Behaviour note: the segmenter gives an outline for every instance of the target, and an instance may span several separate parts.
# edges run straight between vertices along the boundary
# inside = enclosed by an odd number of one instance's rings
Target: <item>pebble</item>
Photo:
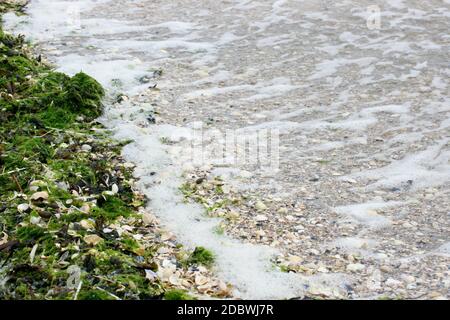
[[[407,283],[414,283],[416,279],[414,279],[416,278],[410,275],[402,275],[401,279]]]
[[[255,205],[255,208],[259,211],[263,211],[267,209],[267,206],[261,201],[257,201]]]
[[[255,220],[259,222],[263,221],[267,221],[268,220],[267,216],[263,215],[257,215],[255,218]]]
[[[287,214],[288,213],[288,209],[283,207],[284,208],[279,208],[277,212],[281,214]]]
[[[156,220],[154,216],[148,213],[144,213],[142,216],[143,223],[148,226],[149,225],[153,224]]]
[[[402,285],[402,282],[398,280],[392,278],[388,278],[385,282],[385,285],[392,288],[396,288]]]
[[[21,213],[27,212],[30,208],[30,206],[28,204],[24,203],[23,204],[19,204],[17,207],[17,210]]]
[[[93,230],[95,228],[95,224],[92,220],[84,219],[85,220],[81,220],[80,223],[81,227],[85,229],[86,230]]]
[[[117,194],[119,192],[119,188],[118,188],[117,184],[113,184],[111,188],[111,192],[114,194]]]
[[[30,199],[33,201],[43,200],[47,200],[49,197],[48,193],[45,191],[41,191],[43,192],[37,192],[32,195]]]
[[[83,240],[88,244],[96,246],[94,245],[96,245],[102,241],[104,240],[99,236],[97,235],[86,235]]]
[[[327,273],[330,271],[325,267],[320,267],[316,270],[319,272],[323,273]]]
[[[30,223],[36,225],[37,225],[41,222],[41,218],[40,217],[36,217],[34,216],[30,218]]]
[[[87,144],[83,144],[81,147],[81,150],[85,152],[89,152],[93,149],[92,148],[91,146]]]
[[[302,262],[302,258],[298,256],[290,256],[288,260],[289,265],[297,265],[301,263]]]
[[[387,273],[392,273],[393,271],[392,267],[386,265],[382,265],[380,268],[381,271]]]
[[[365,268],[366,267],[362,264],[358,263],[353,263],[355,264],[348,264],[346,268],[347,271],[354,272],[359,272],[364,270]]]
[[[86,203],[87,204],[83,204],[80,209],[81,212],[82,210],[82,212],[87,214],[88,213],[90,212],[90,205]]]
[[[227,218],[232,219],[236,219],[240,217],[240,214],[238,212],[234,211],[230,211],[227,215]]]

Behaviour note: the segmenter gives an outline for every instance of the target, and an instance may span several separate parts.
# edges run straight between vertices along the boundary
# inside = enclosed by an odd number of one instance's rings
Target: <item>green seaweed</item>
[[[196,247],[195,249],[190,255],[186,261],[188,265],[203,265],[209,267],[213,264],[215,259],[214,254],[210,251],[203,247]]]
[[[178,289],[174,289],[166,292],[165,291],[164,298],[166,300],[195,300],[195,298],[188,294],[185,290]]]

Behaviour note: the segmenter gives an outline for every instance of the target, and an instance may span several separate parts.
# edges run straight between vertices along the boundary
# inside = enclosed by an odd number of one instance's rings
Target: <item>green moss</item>
[[[215,258],[213,253],[203,247],[196,247],[189,257],[186,261],[188,265],[203,265],[208,267],[211,266],[214,262]]]
[[[95,217],[102,217],[108,221],[113,220],[121,216],[125,217],[129,217],[132,213],[131,209],[127,206],[123,200],[116,196],[112,196],[106,195],[108,196],[104,196],[103,201],[99,201],[99,206],[93,209],[91,214]]]
[[[288,266],[282,265],[280,265],[279,268],[281,272],[283,272],[287,273],[291,271],[291,270]]]
[[[89,185],[95,185],[97,182],[97,177],[95,171],[88,165],[82,160],[78,159],[73,160],[69,159],[63,159],[51,161],[50,166],[52,170],[56,173],[56,177],[58,180],[65,181],[72,185],[78,184],[78,182],[83,181]]]
[[[80,292],[78,296],[78,300],[117,300],[112,296],[104,291],[98,290],[92,289],[94,290],[90,290],[80,291]]]
[[[76,114],[67,109],[59,107],[51,103],[44,111],[37,113],[37,117],[46,127],[62,129],[68,127],[74,122],[76,118]]]
[[[122,238],[121,242],[124,249],[129,251],[133,251],[139,248],[139,243],[134,239],[130,237],[127,237],[123,239]]]
[[[66,98],[75,113],[80,113],[90,117],[98,117],[101,113],[101,100],[104,95],[104,90],[100,84],[96,80],[84,73],[80,72],[74,76],[68,81],[67,88]]]
[[[42,228],[37,226],[26,226],[24,227],[19,227],[17,230],[17,238],[22,241],[24,242],[29,241],[37,241],[43,238],[47,235],[45,229]]]
[[[150,283],[148,279],[146,279],[144,275],[136,274],[123,274],[113,277],[114,281],[117,281],[118,284],[125,285],[128,295],[133,295],[142,300],[153,299],[162,295],[163,294],[163,290],[162,286],[158,283]]]
[[[17,149],[18,154],[23,158],[29,158],[33,160],[37,160],[43,163],[47,163],[47,160],[53,156],[53,151],[49,144],[44,139],[36,137],[31,138],[23,136],[19,136],[14,139],[14,143],[18,146]]]
[[[195,298],[191,296],[184,290],[178,289],[173,289],[175,290],[170,290],[166,292],[165,291],[164,298],[166,300],[195,300]]]

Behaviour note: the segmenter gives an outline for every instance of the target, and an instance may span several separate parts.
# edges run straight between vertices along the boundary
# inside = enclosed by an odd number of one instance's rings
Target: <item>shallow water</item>
[[[136,139],[124,152],[128,159],[138,164],[137,174],[141,179],[141,186],[151,199],[151,208],[185,244],[208,246],[218,253],[218,272],[238,288],[237,296],[262,298],[267,297],[286,298],[302,294],[307,284],[316,283],[334,288],[342,286],[355,276],[330,273],[308,278],[272,271],[269,259],[276,249],[286,254],[300,255],[314,248],[338,245],[343,252],[363,238],[371,245],[362,253],[377,263],[379,255],[390,261],[437,253],[444,259],[450,238],[448,217],[450,182],[450,100],[449,96],[450,56],[450,1],[375,1],[347,1],[275,0],[261,1],[161,1],[149,0],[129,1],[87,0],[83,1],[33,0],[29,8],[30,18],[9,17],[6,22],[40,43],[47,56],[62,70],[72,74],[82,70],[94,76],[113,93],[142,94],[135,100],[107,108],[103,121],[116,131],[118,137]],[[190,139],[196,122],[201,122],[210,130],[243,129],[253,133],[264,128],[279,133],[279,170],[269,173],[247,162],[235,165],[229,182],[262,197],[269,195],[293,206],[305,202],[309,214],[306,220],[285,221],[263,226],[264,231],[277,235],[263,241],[254,240],[252,229],[237,226],[232,231],[246,240],[247,244],[213,234],[217,222],[203,216],[199,207],[183,204],[177,189],[182,182],[181,174],[186,167],[175,147],[161,144],[161,137],[168,137],[175,142]],[[317,239],[300,240],[296,227],[301,224],[310,232],[315,231],[312,220],[320,222]],[[161,115],[157,125],[149,126],[145,117],[156,108]],[[401,227],[406,220],[416,222],[419,231],[411,232]],[[410,248],[419,239],[426,239],[427,246],[418,251]],[[394,238],[407,243],[404,247],[388,247]],[[412,272],[420,273],[420,266],[412,265]],[[155,83],[161,91],[148,90]],[[162,76],[155,76],[155,70],[163,70]]]

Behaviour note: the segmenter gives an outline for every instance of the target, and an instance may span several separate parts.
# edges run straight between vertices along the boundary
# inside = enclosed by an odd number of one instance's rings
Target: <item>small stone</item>
[[[438,292],[437,291],[433,291],[428,294],[428,296],[432,299],[437,299],[441,298],[442,295]]]
[[[329,297],[333,295],[333,293],[331,289],[325,286],[324,286],[317,284],[313,284],[309,287],[308,291],[310,295],[316,296]]]
[[[382,265],[380,268],[381,271],[387,273],[392,273],[393,271],[392,267],[386,265]]]
[[[81,227],[85,229],[86,230],[93,230],[95,227],[95,225],[93,221],[86,219],[82,220],[80,222]]]
[[[90,205],[86,203],[85,204],[84,203],[80,209],[81,212],[82,210],[82,212],[87,214],[88,213],[90,212]]]
[[[58,187],[59,188],[63,190],[66,190],[66,192],[69,188],[70,187],[68,183],[66,182],[56,182],[56,184]]]
[[[35,180],[31,182],[30,185],[31,186],[35,186],[42,187],[47,185],[46,182],[45,182],[41,180]]]
[[[171,252],[171,250],[166,247],[160,247],[157,251],[158,254],[166,254]]]
[[[2,245],[8,242],[8,233],[7,235],[4,231],[3,233],[2,231],[3,237],[0,238],[0,245]]]
[[[298,256],[290,256],[288,259],[288,264],[293,266],[298,265],[302,262],[302,258]]]
[[[366,267],[362,264],[358,263],[353,263],[355,264],[348,264],[346,268],[347,271],[354,272],[359,272],[364,270],[365,268]]]
[[[281,214],[287,214],[288,213],[288,209],[284,207],[283,208],[279,208],[277,212]]]
[[[327,273],[330,271],[325,267],[320,267],[316,270],[319,272],[323,273]]]
[[[161,234],[161,240],[163,241],[167,241],[173,238],[173,235],[170,233],[166,233],[168,232]]]
[[[148,213],[144,213],[142,216],[142,220],[144,224],[148,226],[149,225],[153,224],[155,221],[155,217],[152,215]]]
[[[268,220],[267,216],[263,215],[257,215],[255,218],[256,221],[259,222],[266,221]]]
[[[84,240],[87,244],[92,245],[96,245],[102,241],[103,241],[103,239],[97,235],[86,235],[84,238]]]
[[[357,183],[358,182],[354,179],[350,178],[344,178],[343,181],[353,184]]]
[[[17,209],[20,213],[24,213],[29,211],[30,207],[28,204],[24,203],[23,204],[19,204],[17,207]]]
[[[259,211],[263,211],[267,209],[267,206],[261,201],[257,201],[255,205],[255,209]]]
[[[85,152],[89,152],[93,149],[92,148],[91,146],[87,144],[83,144],[81,147],[81,150]]]
[[[52,213],[44,210],[45,211],[38,211],[38,214],[41,218],[48,219],[52,216]]]
[[[392,278],[388,278],[385,283],[385,285],[392,288],[396,288],[402,285],[402,282],[398,280],[396,280]]]
[[[355,261],[355,257],[351,254],[347,254],[349,255],[346,255],[346,259],[350,262],[354,262]]]
[[[408,222],[406,222],[402,224],[403,227],[408,228],[414,228],[414,226],[410,223]]]
[[[181,282],[180,278],[176,275],[174,274],[169,277],[169,283],[175,286],[179,286]]]
[[[37,225],[41,222],[41,218],[39,217],[32,216],[30,219],[30,223],[36,225]]]
[[[174,271],[174,269],[172,268],[162,268],[158,269],[158,276],[164,281],[168,281],[171,276],[173,275]]]
[[[43,192],[37,192],[32,195],[30,199],[33,201],[47,200],[49,196],[47,192],[45,191],[41,191]]]
[[[256,235],[260,237],[264,237],[266,234],[264,230],[257,230],[255,233]]]
[[[416,281],[415,277],[414,277],[410,275],[402,275],[402,280],[409,284],[414,283]]]
[[[118,188],[117,184],[113,184],[111,188],[111,190],[113,194],[117,194],[119,192],[119,188]]]
[[[238,219],[240,216],[241,215],[237,212],[235,211],[231,211],[226,215],[228,219]]]
[[[206,285],[204,284],[208,283],[209,279],[208,278],[201,275],[196,275],[195,278],[195,284],[199,286]]]
[[[207,284],[200,286],[197,287],[197,290],[201,293],[205,293],[212,288],[211,287],[211,286],[208,282]]]
[[[145,275],[146,279],[147,279],[151,282],[152,282],[157,279],[157,275],[154,271],[147,269],[145,269]]]

